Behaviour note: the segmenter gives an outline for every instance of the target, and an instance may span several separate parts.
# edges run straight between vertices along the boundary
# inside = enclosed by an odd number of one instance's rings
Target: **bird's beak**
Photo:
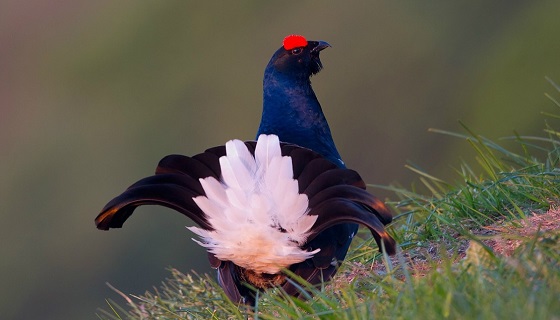
[[[330,47],[332,46],[328,43],[324,41],[313,41],[317,43],[317,45],[310,51],[313,53],[317,53],[328,47]]]

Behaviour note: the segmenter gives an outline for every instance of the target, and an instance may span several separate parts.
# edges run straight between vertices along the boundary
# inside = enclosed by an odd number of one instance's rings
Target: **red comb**
[[[291,50],[298,47],[303,47],[307,46],[308,42],[307,41],[303,36],[299,35],[289,35],[284,38],[283,42],[283,46],[285,50]]]

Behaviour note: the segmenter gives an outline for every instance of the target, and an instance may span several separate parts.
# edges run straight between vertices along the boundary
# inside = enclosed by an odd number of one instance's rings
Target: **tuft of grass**
[[[452,184],[412,166],[408,168],[416,173],[424,191],[392,186],[373,186],[393,191],[398,200],[388,202],[397,214],[389,231],[401,245],[396,257],[381,255],[371,238],[361,230],[334,280],[321,288],[316,288],[295,277],[297,284],[311,295],[305,301],[287,295],[278,288],[259,294],[258,303],[253,309],[231,303],[211,276],[182,273],[175,269],[170,269],[171,275],[159,288],[140,296],[122,294],[128,306],[123,308],[113,301],[107,301],[109,307],[98,312],[98,319],[382,319],[557,319],[560,314],[560,226],[558,209],[554,214],[544,213],[560,203],[560,132],[550,123],[560,120],[560,116],[548,112],[543,137],[514,135],[506,139],[518,142],[520,152],[514,152],[473,132],[462,123],[465,133],[460,134],[434,129],[430,130],[464,140],[476,151],[476,168],[464,162],[455,170],[461,182]],[[497,243],[508,243],[508,250],[499,249]],[[547,95],[556,106],[560,105],[552,96]],[[560,87],[549,80],[559,93]]]
[[[171,277],[162,283],[160,287],[141,296],[130,295],[130,298],[113,288],[124,297],[129,307],[127,311],[112,301],[108,301],[110,311],[101,309],[98,314],[99,319],[115,320],[120,319],[244,319],[244,306],[238,306],[231,302],[217,283],[208,275],[198,275],[197,273],[185,274],[175,269],[170,269]]]
[[[255,310],[230,305],[220,293],[218,285],[210,279],[203,277],[197,279],[172,269],[173,278],[166,281],[179,287],[168,286],[162,291],[135,298],[130,311],[124,312],[120,308],[120,315],[104,313],[99,319],[245,319],[249,317],[256,319],[432,319],[440,318],[463,319],[520,319],[524,318],[543,319],[552,319],[560,313],[560,305],[557,300],[560,289],[560,269],[558,253],[560,249],[559,234],[541,239],[534,238],[523,244],[516,252],[514,258],[504,258],[492,256],[481,246],[471,250],[468,256],[459,263],[454,263],[452,258],[437,262],[432,260],[429,264],[431,270],[422,276],[416,276],[403,264],[398,269],[381,276],[366,277],[328,287],[324,290],[305,287],[315,295],[311,300],[303,301],[272,290],[262,295]],[[186,294],[181,290],[197,288],[201,285],[205,288],[201,291]],[[342,268],[347,271],[353,268],[347,263]]]
[[[396,235],[401,244],[408,245],[414,240],[442,237],[448,234],[449,228],[462,235],[468,235],[473,228],[478,228],[490,224],[498,219],[512,219],[525,218],[527,212],[545,210],[554,202],[558,200],[560,192],[560,133],[547,124],[545,131],[547,138],[516,136],[506,138],[518,142],[524,153],[520,154],[505,149],[496,143],[472,132],[468,127],[462,124],[468,134],[459,134],[441,130],[431,129],[430,131],[464,139],[477,152],[476,160],[482,172],[475,170],[464,161],[456,171],[462,183],[458,185],[451,185],[414,167],[408,167],[418,174],[420,182],[432,194],[425,196],[404,188],[377,186],[373,186],[393,191],[401,201],[391,203],[394,209],[400,213],[395,220],[400,221],[404,230]],[[531,150],[545,154],[544,161],[531,154]],[[549,144],[548,148],[530,141],[537,141]]]

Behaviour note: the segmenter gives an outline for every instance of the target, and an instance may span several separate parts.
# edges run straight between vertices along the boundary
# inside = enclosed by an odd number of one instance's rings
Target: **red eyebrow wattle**
[[[283,42],[283,46],[285,50],[291,50],[298,47],[303,47],[307,46],[308,42],[307,41],[303,36],[299,35],[289,35],[284,38]]]

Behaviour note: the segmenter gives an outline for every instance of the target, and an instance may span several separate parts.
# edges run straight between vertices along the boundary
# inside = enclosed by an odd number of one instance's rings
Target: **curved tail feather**
[[[347,229],[357,223],[368,228],[380,248],[384,248],[388,255],[396,252],[396,243],[383,227],[392,221],[392,215],[383,202],[366,191],[366,185],[358,173],[352,170],[339,167],[314,151],[291,144],[280,143],[281,156],[275,151],[274,156],[284,164],[274,170],[282,169],[284,173],[274,174],[267,181],[273,184],[278,180],[283,183],[269,190],[275,195],[274,202],[294,203],[285,208],[295,208],[303,207],[302,216],[296,212],[276,213],[272,218],[275,224],[263,226],[281,234],[303,230],[296,246],[311,257],[288,266],[292,272],[314,285],[331,278],[335,273],[338,266],[337,260],[343,259],[347,249],[348,235],[353,236],[356,229]],[[214,195],[219,194],[221,200],[215,203],[220,206],[227,205],[225,196],[229,194],[215,191],[224,181],[222,164],[230,161],[227,173],[243,192],[249,192],[245,184],[260,169],[249,162],[260,151],[259,161],[273,161],[269,153],[272,149],[258,149],[256,141],[235,142],[226,153],[226,146],[214,147],[192,157],[177,155],[166,156],[159,163],[154,175],[141,179],[129,187],[124,192],[107,203],[95,220],[98,229],[121,228],[137,207],[143,205],[160,205],[176,210],[192,220],[203,230],[198,232],[211,237],[213,232],[219,232],[223,225],[202,210],[195,199],[202,196],[218,200]],[[259,273],[242,267],[208,250],[208,259],[212,267],[218,269],[218,279],[227,296],[234,302],[251,303],[255,301],[253,291],[244,286],[244,282],[250,282],[244,273],[259,277]],[[282,285],[287,294],[296,295],[302,294],[289,280]],[[290,157],[294,180],[285,177],[285,157]],[[239,159],[222,159],[228,152],[239,155]],[[266,215],[247,218],[266,222]],[[239,175],[240,163],[244,165],[247,172]],[[269,274],[260,279],[266,283],[271,278]],[[275,140],[266,139],[269,148]],[[296,195],[288,198],[288,190]],[[266,207],[261,201],[253,204]],[[254,202],[256,196],[247,195]],[[298,197],[307,197],[303,203]],[[244,212],[237,212],[242,218]],[[280,190],[286,190],[287,194],[283,194]]]

